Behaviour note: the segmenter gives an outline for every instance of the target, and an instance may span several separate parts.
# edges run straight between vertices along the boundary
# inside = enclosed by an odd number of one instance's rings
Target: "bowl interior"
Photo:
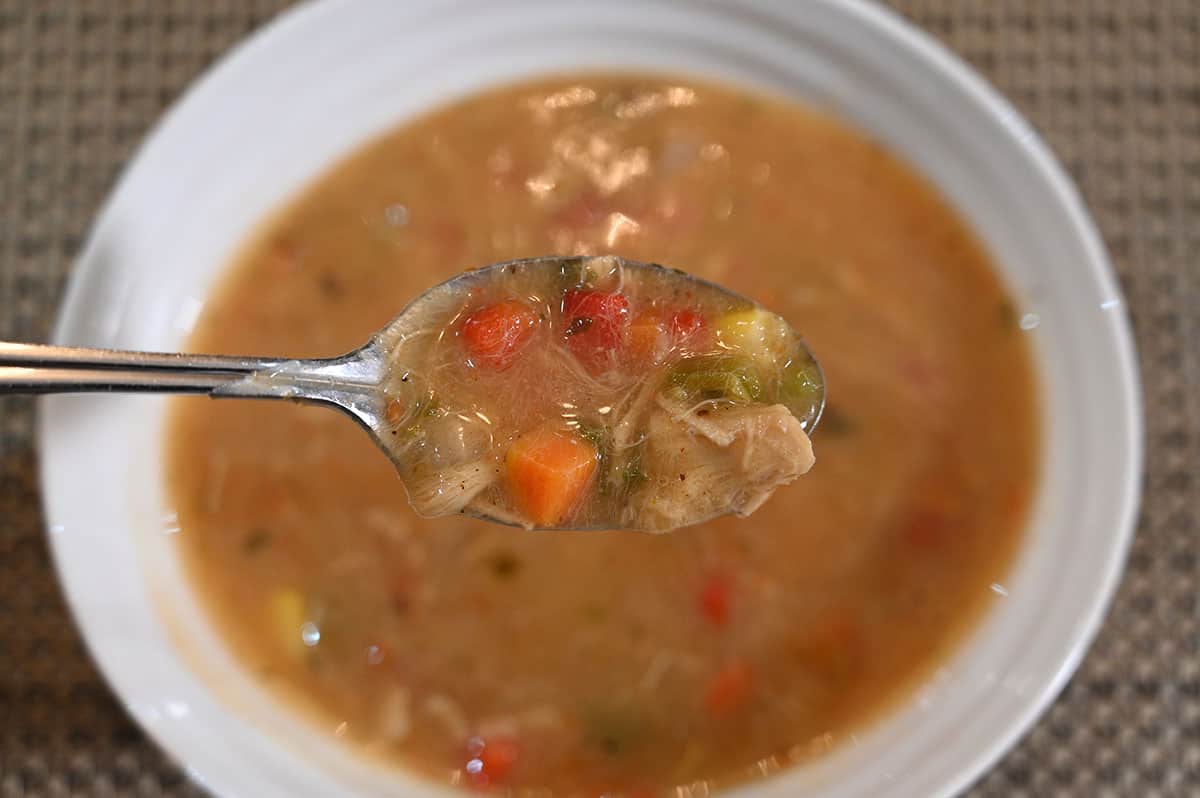
[[[596,70],[691,74],[811,103],[847,118],[917,165],[974,226],[1021,303],[1042,378],[1045,438],[1042,482],[1027,542],[991,613],[963,647],[906,705],[827,758],[735,792],[765,798],[818,788],[827,796],[944,795],[959,790],[1004,752],[1060,689],[1083,654],[1115,584],[1131,533],[1141,456],[1141,419],[1133,352],[1120,295],[1097,237],[1068,181],[1025,123],[956,59],[888,13],[856,2],[711,3],[682,0],[513,0],[508,3],[367,0],[309,5],[285,15],[225,58],[174,107],[134,160],[101,215],[78,264],[56,333],[58,343],[172,351],[183,344],[214,279],[243,238],[280,202],[356,144],[414,114],[483,87],[538,74]],[[41,418],[44,492],[52,547],[69,599],[95,658],[135,718],[200,781],[220,795],[441,794],[445,791],[364,762],[265,697],[226,654],[192,596],[168,544],[177,527],[164,499],[161,441],[165,402],[160,398],[91,396],[48,399]]]

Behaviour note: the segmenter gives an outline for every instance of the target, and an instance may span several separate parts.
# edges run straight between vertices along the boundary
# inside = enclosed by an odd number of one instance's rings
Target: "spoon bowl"
[[[781,356],[782,372],[802,368],[808,385],[787,402],[788,425],[770,432],[782,441],[797,423],[801,433],[809,435],[819,421],[825,398],[823,373],[802,339],[783,320],[742,296],[678,270],[614,256],[521,258],[466,272],[424,292],[357,354],[377,374],[380,354],[386,360],[382,395],[406,413],[399,421],[388,418],[388,406],[374,406],[368,427],[378,444],[389,454],[409,489],[414,509],[429,516],[459,511],[495,522],[544,529],[561,529],[558,523],[517,514],[505,491],[489,488],[476,504],[446,506],[453,498],[478,487],[499,466],[494,457],[462,461],[463,470],[447,470],[423,481],[413,470],[413,447],[397,447],[397,428],[438,426],[418,416],[433,406],[456,428],[458,444],[466,431],[488,438],[501,452],[542,420],[593,440],[609,475],[627,465],[662,391],[678,373],[669,366],[716,361],[724,365],[748,360],[733,330],[715,333],[706,326],[717,319],[748,318],[767,328],[746,324],[769,338],[755,343]],[[640,318],[665,319],[670,310],[707,308],[692,321],[707,328],[678,346],[669,344],[658,360],[637,355],[631,327],[624,332],[630,337],[598,366],[584,353],[572,349],[570,294],[627,298]],[[497,302],[518,302],[553,332],[532,343],[517,365],[506,364],[507,380],[482,363],[472,364],[460,338],[474,313]],[[752,511],[753,504],[684,501],[692,508],[654,523],[626,502],[627,487],[611,481],[605,498],[573,516],[569,529],[664,529],[693,524],[724,513]],[[687,402],[676,407],[672,423],[683,428],[696,407],[700,416],[729,403],[693,393]],[[747,379],[757,381],[761,370],[765,404],[774,360],[739,365]],[[720,367],[699,377],[700,382],[722,381],[730,375]],[[721,457],[731,478],[735,472],[724,435]],[[755,495],[757,479],[738,474],[740,484]],[[672,475],[687,468],[680,457],[670,457]],[[575,319],[586,333],[594,319],[587,315]],[[714,432],[692,416],[700,437]],[[701,457],[691,464],[700,468],[714,461]],[[780,477],[770,489],[791,479]],[[432,489],[434,499],[421,501]],[[692,384],[693,375],[678,378]],[[604,324],[603,311],[594,321]],[[496,402],[498,393],[510,397]]]

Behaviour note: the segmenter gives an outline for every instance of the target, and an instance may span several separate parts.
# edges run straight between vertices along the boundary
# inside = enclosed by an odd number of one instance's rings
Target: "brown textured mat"
[[[1187,0],[895,0],[893,5],[979,68],[1032,119],[1077,179],[1110,248],[1133,312],[1146,392],[1149,471],[1139,533],[1115,607],[1079,674],[1031,735],[973,790],[970,796],[1200,796],[1200,546],[1200,1]],[[163,108],[216,56],[287,3],[270,0],[221,0],[158,2],[0,0],[0,340],[43,340],[48,333],[71,258],[117,171]],[[86,657],[60,596],[42,535],[32,438],[32,404],[26,399],[0,399],[0,796],[200,796],[200,792],[127,719]]]

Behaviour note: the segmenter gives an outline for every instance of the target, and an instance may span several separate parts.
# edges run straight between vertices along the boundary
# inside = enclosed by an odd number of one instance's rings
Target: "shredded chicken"
[[[633,525],[649,531],[666,531],[728,512],[743,516],[751,514],[766,501],[777,487],[787,484],[808,471],[815,461],[810,442],[797,419],[782,405],[724,409],[700,415],[690,408],[661,396],[649,417],[643,464],[652,482],[633,504]]]
[[[468,719],[460,706],[450,698],[440,693],[435,693],[426,698],[423,705],[424,714],[439,723],[452,739],[465,739],[469,731]]]
[[[610,489],[620,490],[620,475],[629,464],[635,454],[636,448],[645,438],[643,427],[647,410],[653,406],[653,399],[659,387],[653,380],[643,380],[639,387],[615,411],[612,438],[611,464],[607,477]]]
[[[563,712],[553,705],[543,704],[512,714],[485,718],[476,725],[477,733],[485,739],[494,736],[504,736],[515,737],[526,731],[552,731],[564,729],[566,722]]]
[[[411,731],[412,724],[411,717],[411,696],[407,689],[399,687],[393,687],[386,692],[378,706],[378,718],[377,722],[378,732],[383,738],[392,741],[400,741],[405,739]]]
[[[410,500],[414,508],[422,515],[432,517],[456,513],[462,509],[497,479],[498,473],[497,467],[489,461],[478,461],[439,470],[422,479],[413,479],[409,485]]]
[[[488,501],[486,496],[481,496],[469,503],[466,507],[470,512],[481,517],[491,519],[498,522],[531,529],[533,525],[526,520],[523,516],[504,507],[494,501]]]

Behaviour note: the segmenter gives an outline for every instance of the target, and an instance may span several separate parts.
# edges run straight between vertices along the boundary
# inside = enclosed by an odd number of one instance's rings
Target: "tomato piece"
[[[630,308],[628,300],[622,294],[582,289],[566,291],[563,302],[564,333],[567,345],[579,362],[592,374],[599,374],[609,370],[619,363],[621,353],[626,345],[630,323]]]
[[[466,318],[461,327],[461,337],[469,358],[476,365],[499,371],[509,368],[515,360],[517,355],[533,335],[539,320],[537,313],[531,308],[518,300],[506,300],[477,309]]]
[[[861,622],[858,617],[846,610],[833,614],[817,622],[806,634],[799,651],[804,664],[838,683],[842,683],[859,670],[863,654],[864,639]]]
[[[747,664],[741,659],[734,659],[717,672],[710,682],[705,695],[705,705],[711,715],[718,717],[727,715],[745,704],[750,696],[752,688],[752,673]]]
[[[708,577],[701,588],[699,599],[700,610],[703,617],[714,626],[723,626],[728,622],[731,604],[731,581],[722,574],[713,574]]]
[[[472,750],[467,751],[473,757],[468,760],[467,769],[468,776],[475,785],[482,787],[502,781],[508,776],[519,757],[520,751],[517,742],[509,737],[497,736],[478,742],[478,751]]]
[[[694,310],[686,309],[674,312],[670,319],[670,332],[673,344],[677,346],[691,342],[707,330],[708,322],[704,315]]]

